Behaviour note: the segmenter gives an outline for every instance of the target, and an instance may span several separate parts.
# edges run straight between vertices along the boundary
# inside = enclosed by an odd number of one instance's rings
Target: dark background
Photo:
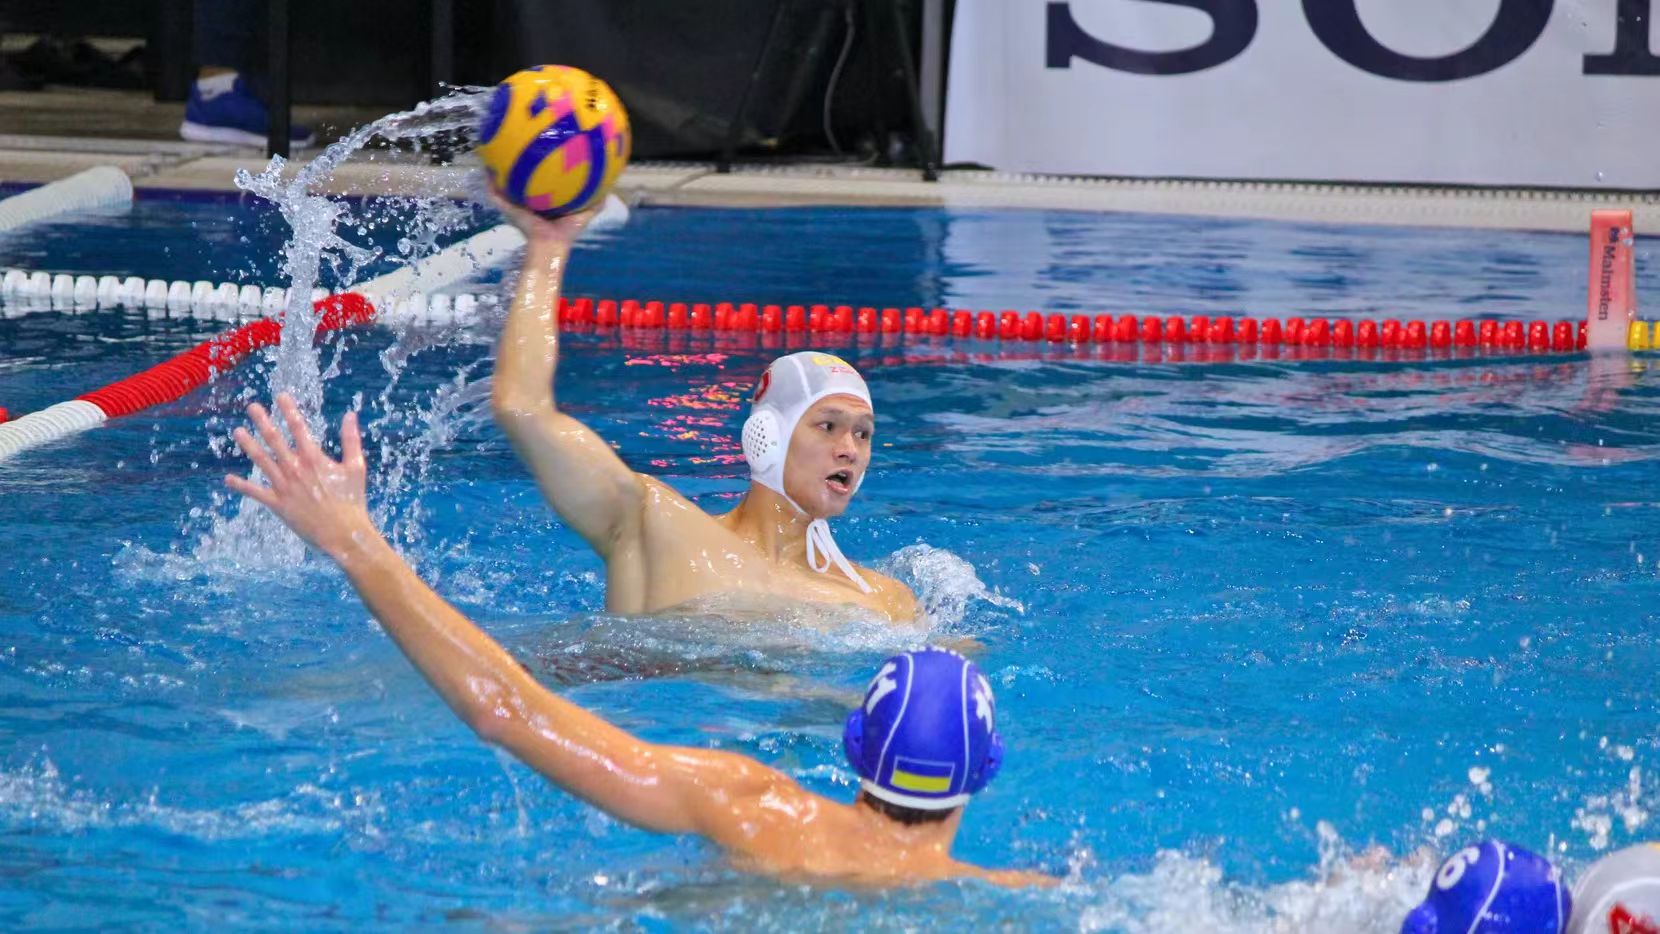
[[[738,139],[748,156],[843,157],[886,164],[912,161],[913,121],[904,85],[891,73],[901,41],[916,59],[920,38],[920,0],[456,0],[452,42],[455,84],[491,84],[519,68],[542,63],[570,64],[594,72],[612,84],[631,111],[637,158],[704,157],[721,147],[775,19],[778,25]],[[432,5],[424,0],[291,0],[293,101],[302,104],[352,104],[402,108],[434,95]],[[82,37],[142,37],[145,52],[131,68],[160,99],[182,100],[192,71],[190,32],[193,0],[0,0],[0,32],[52,35],[67,43]],[[258,8],[256,62],[266,56],[265,3]],[[848,54],[833,87],[831,78],[845,46]],[[825,118],[826,97],[831,101],[828,133]]]

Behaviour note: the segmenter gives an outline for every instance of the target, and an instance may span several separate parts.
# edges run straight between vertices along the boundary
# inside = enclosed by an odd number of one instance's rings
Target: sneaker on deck
[[[256,96],[244,78],[233,73],[196,80],[192,84],[180,133],[181,137],[188,141],[263,147],[266,143],[268,111],[266,104]],[[290,125],[290,144],[297,147],[311,146],[315,139],[310,128],[297,125]]]

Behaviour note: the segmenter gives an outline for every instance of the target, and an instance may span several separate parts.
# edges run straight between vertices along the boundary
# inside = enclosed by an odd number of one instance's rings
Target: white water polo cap
[[[1580,879],[1573,892],[1573,911],[1569,934],[1660,934],[1660,845],[1645,842],[1605,856],[1590,867]]]
[[[828,396],[846,394],[860,399],[874,409],[866,383],[854,367],[835,355],[805,350],[777,358],[762,375],[752,399],[752,409],[742,431],[742,450],[750,468],[751,480],[779,494],[799,512],[807,514],[784,490],[784,471],[791,437],[800,420],[814,404]],[[866,593],[874,592],[837,548],[825,519],[815,518],[809,524],[807,532],[808,563],[814,570],[825,574],[834,565]],[[863,471],[853,485],[854,492],[863,483]]]

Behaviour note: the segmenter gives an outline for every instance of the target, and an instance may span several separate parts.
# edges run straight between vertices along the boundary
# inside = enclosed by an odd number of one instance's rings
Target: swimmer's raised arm
[[[593,214],[592,210],[548,221],[498,200],[499,208],[526,236],[526,251],[513,302],[498,343],[492,398],[494,417],[534,476],[542,492],[557,513],[603,557],[608,556],[621,537],[637,524],[644,494],[641,480],[596,432],[557,408],[554,387],[559,347],[557,302],[571,247]]]
[[[270,482],[266,487],[234,474],[226,477],[228,487],[265,505],[311,545],[329,556],[342,568],[372,614],[455,713],[483,739],[504,748],[566,790],[623,821],[657,832],[696,833],[719,839],[729,827],[720,820],[720,805],[773,792],[805,794],[788,777],[744,757],[712,750],[656,745],[639,739],[546,689],[508,652],[426,585],[375,528],[365,506],[366,469],[355,416],[348,413],[341,425],[342,460],[331,460],[312,438],[292,399],[284,394],[276,403],[296,442],[291,448],[261,406],[248,407],[260,441],[241,428],[235,433],[238,444]]]

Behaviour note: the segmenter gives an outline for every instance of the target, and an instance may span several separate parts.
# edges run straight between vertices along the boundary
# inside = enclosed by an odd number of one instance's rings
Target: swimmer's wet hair
[[[907,807],[890,803],[860,790],[856,803],[861,802],[886,817],[906,826],[914,826],[942,822],[958,809],[954,808],[938,809],[923,809]]]

